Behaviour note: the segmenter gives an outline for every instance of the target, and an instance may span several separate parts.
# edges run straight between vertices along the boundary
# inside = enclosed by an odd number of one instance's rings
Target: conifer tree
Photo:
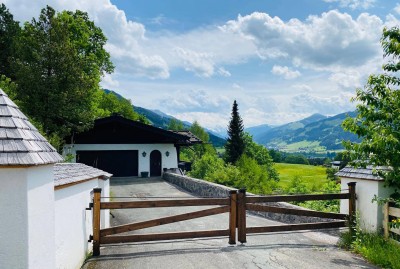
[[[244,131],[243,122],[239,114],[238,110],[238,106],[236,100],[235,100],[233,104],[232,110],[231,117],[228,128],[228,137],[227,142],[225,146],[225,151],[226,161],[233,164],[240,158],[244,151],[245,144],[244,143]]]

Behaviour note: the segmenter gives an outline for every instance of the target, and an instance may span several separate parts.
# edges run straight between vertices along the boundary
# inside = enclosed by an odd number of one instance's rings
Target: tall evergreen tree
[[[233,164],[238,160],[243,153],[245,148],[244,137],[244,131],[243,122],[239,114],[238,110],[238,106],[236,100],[235,100],[232,108],[231,119],[229,123],[228,130],[228,137],[227,142],[225,146],[226,161]]]

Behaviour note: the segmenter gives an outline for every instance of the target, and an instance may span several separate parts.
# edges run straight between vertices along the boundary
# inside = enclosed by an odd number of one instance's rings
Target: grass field
[[[278,171],[280,180],[278,184],[280,189],[286,189],[290,182],[293,177],[297,175],[301,177],[301,178],[307,185],[311,189],[314,185],[316,190],[320,190],[323,184],[327,182],[326,173],[326,168],[321,166],[303,165],[298,164],[276,163],[275,166],[276,170]]]

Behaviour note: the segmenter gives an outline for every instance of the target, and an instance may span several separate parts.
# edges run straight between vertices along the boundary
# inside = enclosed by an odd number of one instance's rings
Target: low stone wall
[[[189,192],[197,196],[204,197],[225,197],[229,196],[229,191],[238,189],[228,187],[218,184],[210,182],[173,173],[173,172],[168,171],[163,173],[163,178],[164,180],[173,184],[188,192]]]
[[[163,179],[168,182],[173,184],[197,196],[206,197],[225,197],[229,196],[229,191],[238,189],[228,187],[218,184],[202,180],[181,175],[175,174],[169,171],[163,173]],[[313,217],[301,216],[282,214],[267,212],[258,212],[250,211],[250,213],[267,218],[273,220],[279,221],[285,223],[300,223],[323,222],[332,221],[329,219],[325,219]],[[288,208],[297,209],[306,209],[301,207],[287,203],[283,202],[272,202],[270,203],[263,203],[266,205]],[[250,196],[255,194],[247,192],[246,195]]]

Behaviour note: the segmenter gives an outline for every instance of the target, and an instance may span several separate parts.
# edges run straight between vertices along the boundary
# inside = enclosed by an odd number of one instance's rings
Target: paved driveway
[[[336,247],[337,238],[320,232],[310,232],[275,233],[264,235],[248,235],[246,244],[229,245],[227,237],[204,239],[181,240],[123,244],[101,246],[101,256],[90,258],[83,268],[85,269],[140,268],[159,269],[220,268],[293,268],[297,269],[306,268],[377,268],[368,264],[361,258]],[[191,197],[191,195],[157,178],[147,179],[133,179],[117,180],[112,183],[111,189],[114,196],[144,197],[155,196]],[[204,209],[207,207],[135,209],[113,210],[112,225],[118,225],[170,215]],[[167,232],[197,230],[228,229],[228,214],[222,214],[193,220],[160,226],[143,230],[141,233]],[[272,225],[278,223],[260,217],[249,215],[247,219],[248,227],[253,226]]]

